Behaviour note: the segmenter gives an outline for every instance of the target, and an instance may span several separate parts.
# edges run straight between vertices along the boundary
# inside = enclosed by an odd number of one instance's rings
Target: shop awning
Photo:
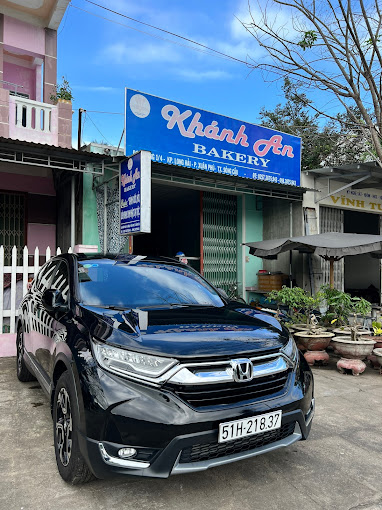
[[[164,182],[171,184],[202,190],[236,194],[247,194],[263,196],[294,201],[302,201],[303,193],[310,190],[309,188],[266,182],[240,177],[236,177],[214,173],[203,170],[199,170],[154,162],[152,164],[152,180],[158,182]]]
[[[305,175],[313,175],[317,178],[325,178],[344,183],[344,185],[337,188],[327,195],[319,198],[316,202],[323,200],[329,196],[343,191],[348,188],[355,189],[382,189],[382,168],[377,161],[370,161],[372,162],[358,163],[354,163],[343,165],[329,166],[305,171]]]
[[[258,257],[271,259],[276,258],[278,254],[292,250],[297,250],[303,253],[312,253],[330,261],[330,283],[333,288],[333,262],[339,260],[343,257],[368,253],[373,253],[378,256],[382,256],[382,236],[377,235],[330,232],[326,233],[305,236],[275,239],[243,244],[250,248],[250,254]]]
[[[65,148],[54,146],[0,137],[0,162],[8,162],[48,168],[58,170],[66,170],[78,172],[89,172],[94,174],[103,175],[105,165],[113,162],[113,158],[108,155],[87,152],[69,148]]]

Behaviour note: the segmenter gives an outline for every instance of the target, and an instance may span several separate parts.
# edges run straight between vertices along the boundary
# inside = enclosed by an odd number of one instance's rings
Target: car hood
[[[180,359],[212,358],[275,352],[285,345],[288,339],[288,332],[271,316],[239,304],[231,304],[223,307],[178,307],[169,309],[113,311],[113,310],[81,305],[82,321],[90,328],[90,333],[94,338],[110,344],[141,352]]]

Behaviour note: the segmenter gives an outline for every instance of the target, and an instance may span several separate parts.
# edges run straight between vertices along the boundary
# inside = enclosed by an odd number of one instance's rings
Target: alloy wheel
[[[57,398],[56,407],[56,443],[61,463],[65,466],[69,464],[72,451],[72,433],[73,429],[72,424],[72,418],[69,394],[65,388],[61,388]]]

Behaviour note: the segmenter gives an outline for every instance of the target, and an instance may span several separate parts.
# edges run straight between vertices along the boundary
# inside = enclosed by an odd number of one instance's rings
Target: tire
[[[36,378],[29,370],[26,366],[23,358],[24,354],[24,346],[23,329],[20,327],[17,332],[16,338],[17,360],[17,378],[22,382],[27,382],[34,381]]]
[[[86,463],[80,451],[78,437],[79,412],[76,404],[75,391],[73,383],[69,372],[64,372],[58,380],[55,390],[53,405],[53,423],[54,443],[56,459],[58,470],[62,478],[67,482],[73,485],[87,483],[95,478]]]

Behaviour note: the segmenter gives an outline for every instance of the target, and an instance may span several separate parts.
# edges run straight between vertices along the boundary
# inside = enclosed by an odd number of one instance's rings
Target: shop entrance
[[[140,255],[148,255],[174,257],[177,252],[184,252],[187,258],[189,265],[204,275],[214,285],[222,288],[228,292],[234,291],[237,286],[237,198],[233,195],[196,190],[152,182],[152,218],[151,233],[136,235],[133,240],[133,253]]]
[[[152,183],[152,189],[151,234],[134,235],[133,246],[133,252],[140,255],[147,255],[173,257],[180,251],[184,252],[186,256],[198,258],[196,260],[190,259],[189,264],[200,272],[200,191],[160,184]]]
[[[380,303],[381,278],[380,273],[380,260],[372,257],[367,253],[362,255],[350,256],[344,258],[344,290],[354,296],[363,297],[373,303]],[[354,211],[344,210],[344,233],[353,233],[379,235],[380,231],[380,216],[376,214],[371,214]]]

